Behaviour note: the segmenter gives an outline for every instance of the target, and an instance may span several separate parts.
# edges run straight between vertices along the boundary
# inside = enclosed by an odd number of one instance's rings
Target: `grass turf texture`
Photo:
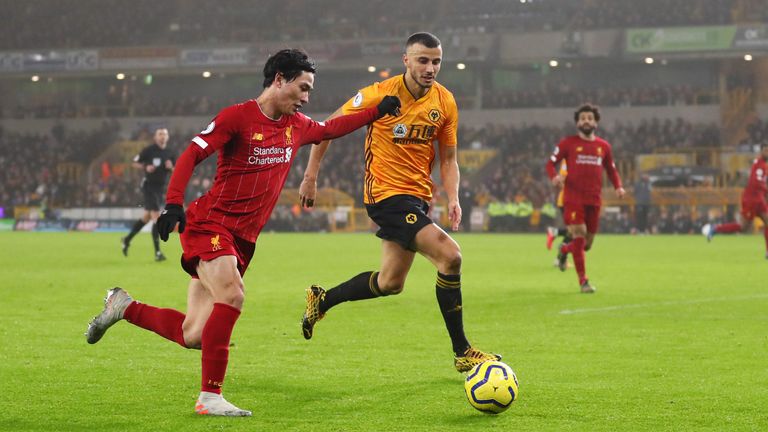
[[[125,322],[117,323],[96,346],[86,345],[83,333],[90,318],[99,311],[106,288],[119,284],[145,303],[184,310],[187,278],[177,264],[180,253],[177,236],[164,247],[168,262],[154,263],[149,235],[135,238],[128,259],[121,256],[117,233],[0,233],[0,333],[0,374],[4,386],[0,430],[114,431],[137,430],[233,431],[270,430],[278,431],[558,430],[766,430],[768,426],[768,289],[768,264],[762,255],[762,239],[756,236],[719,236],[710,245],[700,236],[599,236],[587,257],[588,274],[599,290],[595,295],[580,295],[573,269],[563,274],[552,267],[554,253],[545,251],[543,235],[455,235],[462,247],[465,325],[469,338],[481,349],[502,353],[519,377],[521,396],[506,413],[492,417],[471,409],[462,391],[463,376],[453,369],[449,339],[437,308],[434,291],[435,270],[425,259],[417,257],[403,295],[340,305],[318,324],[313,341],[302,340],[299,323],[304,306],[304,288],[314,282],[330,287],[362,271],[378,268],[380,242],[370,234],[263,234],[246,278],[246,307],[235,329],[225,396],[236,405],[254,411],[254,417],[234,419],[199,417],[192,412],[199,385],[199,352],[182,348]]]

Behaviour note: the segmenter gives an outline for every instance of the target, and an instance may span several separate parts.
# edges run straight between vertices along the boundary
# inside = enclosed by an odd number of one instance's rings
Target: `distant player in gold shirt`
[[[567,267],[567,255],[559,252],[563,245],[567,245],[571,240],[571,236],[567,228],[557,228],[551,226],[547,228],[546,245],[547,249],[551,250],[554,240],[558,237],[564,237],[558,248],[558,254],[554,264],[557,267],[562,271],[566,271]],[[564,210],[564,202],[565,186],[564,184],[559,187],[559,192],[556,201],[556,205],[562,217]],[[566,160],[561,161],[558,173],[562,178],[566,178],[568,172],[567,169]]]
[[[498,355],[485,353],[472,347],[464,335],[460,276],[462,259],[459,245],[427,216],[433,186],[431,178],[432,165],[436,155],[434,141],[438,141],[439,163],[441,178],[448,201],[448,215],[452,230],[457,231],[463,214],[458,200],[459,170],[457,160],[457,139],[458,111],[453,95],[435,80],[441,67],[442,49],[439,39],[428,33],[416,33],[407,39],[403,61],[406,73],[366,87],[334,113],[331,118],[365,109],[384,95],[397,95],[402,103],[401,115],[375,121],[368,128],[365,143],[365,169],[364,202],[369,216],[380,228],[376,235],[382,239],[382,258],[380,270],[364,272],[328,291],[314,284],[307,291],[307,306],[302,321],[302,329],[305,339],[311,339],[315,325],[330,308],[342,302],[367,299],[401,293],[417,251],[437,267],[436,293],[438,303],[452,342],[456,370],[463,372],[484,361],[500,359]],[[313,147],[300,191],[302,204],[308,207],[314,205],[320,164],[329,142]]]

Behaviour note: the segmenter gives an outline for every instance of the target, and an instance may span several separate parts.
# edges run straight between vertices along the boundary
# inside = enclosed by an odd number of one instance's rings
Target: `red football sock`
[[[586,281],[585,266],[585,254],[584,250],[586,241],[584,237],[577,237],[572,240],[569,247],[570,251],[572,254],[574,263],[579,280],[579,283],[582,284]]]
[[[154,332],[159,335],[184,347],[186,346],[183,336],[182,324],[185,318],[184,314],[174,309],[160,308],[134,301],[126,309],[124,313],[124,318],[129,322],[137,326]]]
[[[735,233],[741,231],[741,224],[734,222],[729,223],[725,223],[721,224],[715,226],[715,233]]]
[[[230,339],[233,328],[240,314],[240,310],[232,306],[222,303],[214,303],[213,309],[203,329],[201,342],[202,356],[202,384],[201,391],[216,393],[220,394],[226,372],[228,361]]]

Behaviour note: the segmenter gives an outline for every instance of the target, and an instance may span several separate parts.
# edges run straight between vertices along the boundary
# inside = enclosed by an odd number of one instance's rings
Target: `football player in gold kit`
[[[448,216],[452,230],[457,231],[463,214],[458,200],[459,170],[457,159],[457,138],[458,110],[452,93],[435,81],[441,66],[442,48],[439,39],[428,33],[415,33],[407,39],[403,61],[406,73],[365,87],[333,114],[331,118],[365,109],[384,95],[397,95],[402,103],[401,114],[378,120],[369,125],[365,142],[365,170],[364,201],[369,217],[380,227],[376,235],[382,239],[382,258],[380,270],[364,272],[327,291],[316,284],[307,289],[307,305],[302,321],[303,336],[309,340],[313,335],[314,326],[330,308],[342,302],[367,299],[401,293],[417,252],[427,258],[437,268],[436,293],[439,306],[452,342],[455,368],[462,373],[484,361],[501,359],[498,355],[485,353],[472,347],[464,334],[460,275],[462,259],[459,245],[427,216],[433,188],[431,174],[435,153],[434,140],[438,141],[440,175],[448,201]],[[329,142],[313,147],[300,190],[302,205],[313,206],[317,190],[317,178],[320,164]]]

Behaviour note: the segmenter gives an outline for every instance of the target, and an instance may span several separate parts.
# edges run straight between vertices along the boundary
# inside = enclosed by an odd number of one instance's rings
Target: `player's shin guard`
[[[129,322],[137,326],[154,332],[157,334],[186,348],[186,344],[184,340],[182,326],[185,316],[183,313],[173,309],[159,308],[134,301],[125,311],[124,318]]]
[[[460,274],[454,275],[447,275],[437,272],[436,295],[439,307],[451,339],[454,352],[457,356],[462,356],[465,351],[470,347],[470,345],[464,333],[463,324],[462,299],[461,291]]]
[[[221,303],[214,303],[213,309],[203,329],[201,341],[202,356],[202,382],[201,391],[220,394],[226,372],[228,361],[230,340],[233,328],[240,314],[240,310],[227,304]]]
[[[368,299],[387,295],[380,291],[377,280],[379,272],[368,271],[361,273],[349,280],[327,291],[323,300],[320,304],[320,309],[321,313],[325,313],[330,308],[342,302]]]
[[[585,265],[585,247],[586,241],[584,237],[577,237],[572,240],[568,248],[573,257],[574,264],[577,274],[579,278],[579,283],[582,284],[586,280]]]

